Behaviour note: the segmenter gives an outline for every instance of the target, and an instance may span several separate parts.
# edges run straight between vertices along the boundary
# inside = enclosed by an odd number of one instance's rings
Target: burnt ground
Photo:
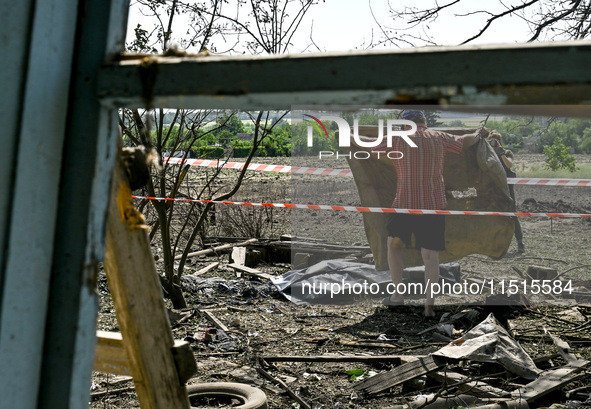
[[[250,383],[263,389],[267,395],[270,408],[302,407],[277,384],[263,377],[259,368],[282,381],[313,408],[385,408],[411,401],[418,395],[442,392],[441,384],[425,377],[371,396],[354,390],[354,386],[371,374],[384,372],[394,367],[397,363],[317,362],[266,362],[261,358],[283,355],[297,356],[342,355],[382,356],[391,355],[424,356],[447,344],[445,335],[433,328],[437,322],[423,319],[421,300],[413,300],[394,312],[373,301],[364,301],[354,305],[299,306],[287,301],[268,281],[236,277],[234,270],[228,267],[228,253],[192,259],[188,274],[218,260],[219,267],[205,274],[184,292],[189,309],[170,312],[174,338],[188,340],[193,348],[199,371],[188,383],[227,381]],[[502,261],[474,254],[458,261],[463,272],[471,279],[521,279],[516,271],[524,272],[532,265],[553,268],[566,280],[571,280],[577,291],[591,288],[591,254],[589,247],[591,224],[590,219],[521,218],[525,238],[526,254],[517,254],[515,241]],[[456,338],[494,311],[533,359],[542,358],[556,353],[557,349],[544,331],[548,331],[568,342],[577,356],[591,361],[591,306],[591,298],[568,296],[570,304],[559,306],[554,302],[527,307],[517,306],[494,309],[485,305],[469,307],[477,311],[477,318],[455,322],[451,338]],[[265,233],[274,238],[285,233],[328,240],[333,243],[364,245],[366,241],[357,214],[323,211],[310,211],[304,216],[294,211],[278,210],[268,220],[271,225]],[[591,187],[583,188],[516,186],[518,211],[541,212],[591,213]],[[91,408],[139,408],[131,380],[105,374],[94,373]],[[299,199],[286,197],[288,177],[253,177],[236,198],[276,202]],[[528,382],[510,373],[500,373],[496,365],[466,362],[461,369],[470,376],[496,375],[485,381],[509,392]],[[588,376],[562,387],[541,399],[530,403],[530,407],[546,407],[553,403],[574,405],[589,398],[589,389],[574,393],[567,393],[590,383]],[[356,199],[348,181],[331,179],[330,185],[313,191],[318,204],[355,204]],[[101,297],[98,325],[99,329],[113,331],[118,329],[104,274],[98,283]],[[446,319],[467,308],[465,299],[438,299],[438,318]],[[227,338],[207,343],[203,341],[205,331],[216,327],[201,311],[208,310],[228,328]],[[284,274],[292,266],[284,262],[258,263],[256,269],[275,275]],[[558,368],[566,362],[555,356],[538,363],[540,369]],[[342,226],[327,233],[326,225]],[[452,386],[445,394],[458,393]],[[158,254],[160,248],[155,244],[153,253]],[[458,364],[450,364],[448,369],[457,369]],[[485,303],[483,296],[474,302]],[[210,407],[228,407],[212,403]]]

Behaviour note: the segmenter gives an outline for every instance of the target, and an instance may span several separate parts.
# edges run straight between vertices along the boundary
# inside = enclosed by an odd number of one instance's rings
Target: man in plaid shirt
[[[393,160],[397,175],[397,186],[396,195],[392,207],[400,209],[418,209],[441,210],[447,207],[443,170],[445,155],[449,152],[458,154],[464,148],[474,145],[480,138],[482,133],[485,137],[488,131],[484,128],[474,133],[460,137],[427,129],[426,117],[423,112],[418,110],[405,110],[401,118],[416,122],[417,132],[409,137],[418,147],[412,147],[401,138],[392,138],[391,148],[387,146],[387,140],[373,149],[374,154],[393,151],[402,152],[403,157]],[[396,213],[389,215],[388,226],[388,262],[393,283],[396,285],[402,282],[403,262],[403,247],[411,245],[411,237],[414,233],[416,247],[420,249],[425,268],[425,284],[437,283],[439,279],[439,252],[445,249],[445,215],[420,215]],[[427,287],[424,315],[428,317],[434,317],[434,295]],[[383,303],[389,306],[403,305],[405,295],[396,293],[385,299]]]

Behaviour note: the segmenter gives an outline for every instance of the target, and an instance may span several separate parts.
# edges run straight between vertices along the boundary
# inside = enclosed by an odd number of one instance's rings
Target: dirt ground
[[[386,408],[412,401],[416,396],[437,393],[443,396],[457,393],[457,386],[443,391],[441,385],[430,378],[423,377],[374,395],[364,395],[353,387],[372,374],[385,372],[398,365],[385,359],[376,363],[342,362],[286,362],[272,360],[277,356],[388,356],[392,355],[423,356],[435,351],[449,342],[445,337],[457,338],[481,321],[491,312],[510,329],[518,342],[534,360],[558,352],[546,332],[562,337],[580,358],[591,360],[591,297],[568,296],[568,305],[552,305],[491,307],[484,304],[484,298],[475,301],[481,305],[467,307],[464,299],[439,299],[437,305],[438,320],[448,321],[450,316],[468,308],[476,311],[473,319],[455,322],[452,334],[445,335],[435,328],[438,321],[423,319],[421,300],[412,300],[405,306],[391,311],[375,301],[365,301],[355,305],[296,305],[290,302],[267,281],[236,277],[234,270],[228,267],[229,254],[192,258],[188,274],[219,260],[219,267],[201,276],[194,284],[185,286],[185,295],[189,309],[170,312],[174,338],[190,341],[199,370],[188,384],[219,381],[243,382],[260,387],[267,395],[270,408],[299,408],[303,406],[287,394],[284,387],[264,377],[265,372],[278,379],[313,408]],[[524,272],[532,265],[553,268],[580,291],[591,288],[590,219],[521,218],[526,252],[518,254],[515,240],[503,260],[492,260],[484,256],[472,255],[458,261],[464,274],[475,280],[520,278],[517,271]],[[366,245],[360,216],[353,213],[301,210],[278,210],[268,222],[273,224],[267,231],[275,238],[282,234],[321,239],[344,245]],[[315,204],[357,204],[350,180],[333,178],[318,188],[318,176],[303,178],[298,186],[314,185],[313,194],[290,195],[289,176],[265,176],[250,178],[235,200],[286,202],[306,199]],[[516,186],[517,211],[591,213],[591,187],[560,187]],[[126,408],[139,407],[131,379],[95,372],[93,379],[91,408]],[[591,378],[587,375],[530,404],[531,408],[562,404],[572,408],[591,404],[589,388],[568,394],[572,390],[588,385]],[[479,376],[496,373],[486,382],[509,392],[528,382],[494,365],[467,361],[461,369],[466,375]],[[100,301],[98,326],[100,330],[118,331],[104,273],[99,280]],[[227,337],[218,336],[217,342],[203,342],[207,330],[216,327],[201,310],[208,310],[228,328]],[[280,275],[292,269],[288,262],[259,263],[255,268],[269,274]],[[556,368],[564,364],[563,358],[554,356],[537,364],[540,369]],[[230,407],[228,403],[210,402],[210,407]],[[539,161],[540,157],[517,157],[516,160]],[[327,234],[326,225],[342,226]],[[448,369],[460,369],[460,364],[449,364]],[[159,248],[155,243],[153,253],[158,254]],[[272,163],[261,158],[260,163]]]

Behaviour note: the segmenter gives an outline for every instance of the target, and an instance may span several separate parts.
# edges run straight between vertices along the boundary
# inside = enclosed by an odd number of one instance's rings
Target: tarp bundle
[[[368,264],[337,260],[325,260],[306,268],[297,270],[291,270],[280,276],[271,277],[272,284],[291,301],[296,304],[345,305],[350,305],[371,299],[377,299],[382,300],[389,290],[388,285],[392,283],[389,271],[377,271],[374,266]],[[453,284],[461,278],[459,263],[440,264],[440,276],[443,281]],[[404,269],[403,276],[403,283],[411,282],[410,271],[417,268]]]
[[[487,318],[460,338],[454,341],[432,354],[454,359],[464,359],[485,362],[498,363],[509,371],[526,379],[534,379],[540,374],[541,370],[537,368],[532,359],[498,322],[492,313]]]
[[[514,205],[509,193],[505,172],[495,153],[486,141],[481,140],[470,148],[465,149],[459,154],[448,154],[445,159],[444,176],[449,210],[514,211]],[[511,217],[497,216],[446,216],[446,250],[440,253],[440,262],[454,261],[471,254],[481,254],[496,258],[502,258],[508,250],[514,231],[514,225]],[[393,162],[382,154],[379,159],[375,156],[365,159],[348,159],[360,196],[362,206],[373,207],[391,207],[396,191],[397,177]],[[386,228],[387,214],[373,213],[363,213],[366,235],[374,257],[377,270],[388,270],[387,255],[387,233]],[[404,250],[405,266],[423,265],[419,249],[409,248]],[[376,137],[378,133],[378,126],[359,126],[359,135]],[[434,129],[458,135],[474,132],[475,129],[454,128]],[[452,192],[466,192],[471,188],[476,189],[476,197],[453,198]],[[351,146],[350,152],[370,149]]]

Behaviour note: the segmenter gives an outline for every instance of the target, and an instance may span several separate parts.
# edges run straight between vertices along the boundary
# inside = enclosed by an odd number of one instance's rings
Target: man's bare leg
[[[430,250],[422,248],[421,251],[422,258],[425,266],[425,284],[429,286],[426,292],[426,300],[424,313],[425,317],[431,317],[435,316],[434,305],[435,297],[431,290],[431,284],[439,282],[439,252],[435,250]]]
[[[403,250],[404,244],[400,238],[388,237],[388,262],[392,280],[395,286],[402,282],[403,268],[404,263],[403,260]],[[396,294],[398,293],[390,295],[390,301],[393,303],[404,303],[404,294]]]

